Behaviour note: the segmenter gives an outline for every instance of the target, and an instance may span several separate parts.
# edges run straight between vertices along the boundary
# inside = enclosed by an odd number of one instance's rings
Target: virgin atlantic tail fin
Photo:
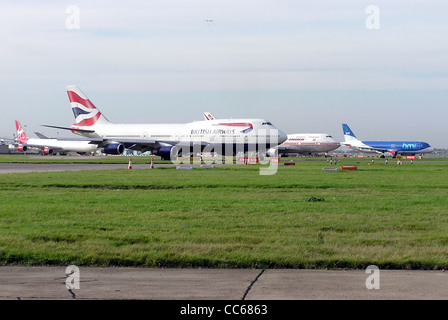
[[[27,143],[28,138],[25,133],[19,121],[16,120],[15,122],[16,126],[17,139],[20,143],[25,144]]]

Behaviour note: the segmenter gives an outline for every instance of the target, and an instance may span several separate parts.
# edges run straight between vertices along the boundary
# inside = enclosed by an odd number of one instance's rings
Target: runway
[[[66,286],[66,267],[41,267],[1,266],[0,271],[0,299],[13,300],[48,299],[53,300],[111,300],[133,299],[154,300],[444,300],[448,299],[448,274],[443,271],[422,271],[378,270],[378,288],[368,288],[366,282],[373,283],[368,279],[371,274],[361,270],[312,270],[290,269],[181,269],[80,267],[77,274],[79,281],[79,289],[68,290]]]
[[[114,164],[102,163],[0,163],[0,174],[5,173],[15,173],[38,172],[67,171],[90,170],[103,170],[126,169],[128,165],[124,163],[119,164],[115,163]],[[149,159],[147,164],[132,164],[132,169],[149,169]],[[164,164],[155,164],[156,167],[176,166],[176,164],[168,163]],[[294,162],[321,161],[323,164],[322,160],[299,160]],[[448,161],[430,161],[433,163],[437,162],[442,163],[447,163]],[[193,164],[192,166],[200,167],[200,164]],[[215,164],[215,166],[221,166],[221,164]],[[88,159],[88,156],[83,158]],[[342,164],[341,160],[340,164]]]
[[[128,164],[115,164],[93,163],[26,163],[0,163],[0,173],[15,173],[38,172],[70,171],[89,170],[106,170],[123,169],[127,169]],[[132,169],[149,169],[149,164],[132,164]],[[157,164],[157,166],[176,166],[173,164]]]

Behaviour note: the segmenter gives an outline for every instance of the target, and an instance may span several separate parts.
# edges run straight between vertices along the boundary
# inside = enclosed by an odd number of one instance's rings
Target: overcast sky
[[[0,4],[0,137],[11,137],[15,131],[14,120],[21,121],[30,137],[36,130],[51,136],[66,136],[67,132],[41,127],[42,123],[69,126],[74,120],[64,86],[77,84],[110,121],[124,123],[182,123],[203,119],[202,112],[208,111],[218,118],[266,118],[287,133],[331,133],[336,140],[343,140],[341,123],[348,123],[359,139],[368,140],[423,140],[436,147],[448,147],[448,1],[335,1],[256,0],[236,1],[161,1],[17,1],[3,0]],[[365,10],[371,5],[376,6],[374,11]]]

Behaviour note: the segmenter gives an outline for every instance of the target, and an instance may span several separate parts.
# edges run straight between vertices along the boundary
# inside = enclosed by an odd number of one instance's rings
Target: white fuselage
[[[279,154],[284,153],[295,153],[302,154],[319,153],[323,153],[331,151],[337,149],[340,145],[340,143],[334,140],[330,135],[324,133],[322,134],[304,133],[302,134],[292,134],[288,135],[288,139],[278,147]]]
[[[184,124],[132,124],[98,123],[90,127],[84,127],[96,131],[91,133],[87,132],[74,132],[82,136],[94,139],[101,139],[111,141],[135,141],[144,142],[144,141],[175,145],[199,144],[206,145],[225,145],[229,144],[236,145],[240,144],[251,145],[265,144],[269,147],[278,145],[286,140],[286,135],[266,120],[258,119],[218,119],[220,120],[200,121],[192,122]]]
[[[55,151],[62,152],[74,152],[85,153],[94,152],[98,150],[98,146],[95,144],[90,144],[89,141],[73,141],[69,140],[47,139],[40,139],[30,138],[26,141],[25,145],[29,147],[44,148],[49,148]]]

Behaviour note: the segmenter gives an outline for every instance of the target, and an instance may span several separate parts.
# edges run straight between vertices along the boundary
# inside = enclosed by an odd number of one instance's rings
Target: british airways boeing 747
[[[268,150],[284,142],[287,138],[285,133],[278,129],[269,121],[262,119],[226,119],[199,121],[182,124],[120,124],[110,122],[77,86],[67,86],[67,92],[75,119],[75,123],[69,127],[44,125],[48,127],[70,130],[76,134],[89,138],[92,144],[98,144],[106,154],[121,154],[126,148],[143,152],[149,151],[166,159],[171,159],[186,150],[212,151],[221,154],[235,153],[240,152]]]

